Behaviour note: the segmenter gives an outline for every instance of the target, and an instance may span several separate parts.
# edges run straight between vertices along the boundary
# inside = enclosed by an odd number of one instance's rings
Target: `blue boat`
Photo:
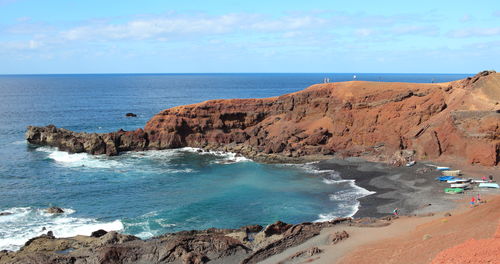
[[[446,181],[455,179],[455,177],[453,176],[439,176],[441,177],[437,177],[436,179],[443,182]]]

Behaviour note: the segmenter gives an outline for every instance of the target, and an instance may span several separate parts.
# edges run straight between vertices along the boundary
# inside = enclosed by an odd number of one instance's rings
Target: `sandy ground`
[[[477,188],[460,195],[444,194],[443,190],[448,184],[436,182],[435,178],[441,174],[433,169],[423,174],[416,171],[428,166],[420,163],[410,168],[392,168],[386,165],[353,159],[347,161],[337,160],[322,161],[316,165],[321,169],[333,169],[340,172],[343,178],[356,180],[357,185],[378,193],[361,199],[361,207],[355,217],[389,216],[395,206],[400,208],[403,215],[388,226],[380,227],[361,227],[345,225],[324,229],[321,234],[298,246],[289,249],[260,263],[359,263],[430,263],[441,251],[451,248],[471,239],[484,239],[493,237],[500,221],[500,190],[486,190]],[[482,170],[476,167],[461,167],[466,177],[480,178],[484,174],[494,174],[499,172],[489,169]],[[324,251],[320,254],[309,257],[296,258],[292,260],[286,259],[300,251],[306,250],[312,247],[317,247]],[[330,234],[346,230],[350,237],[332,246],[329,241]],[[471,208],[469,204],[470,198],[480,193],[487,202]],[[448,211],[452,216],[444,216]]]
[[[435,256],[441,251],[454,246],[472,238],[477,239],[493,238],[500,219],[500,196],[496,198],[464,212],[452,212],[450,217],[445,217],[441,215],[435,219],[422,223],[418,220],[408,220],[411,222],[407,229],[403,229],[395,224],[389,232],[394,232],[396,236],[388,239],[382,239],[374,243],[366,244],[341,258],[337,263],[410,263],[430,263]],[[500,254],[497,259],[500,264]],[[330,262],[326,261],[325,263],[335,263],[335,261]],[[473,261],[471,263],[478,263]]]
[[[321,234],[303,244],[289,249],[262,262],[266,264],[277,263],[333,263],[349,264],[406,263],[430,263],[439,252],[464,242],[472,238],[477,239],[492,238],[499,224],[500,216],[500,196],[490,196],[484,200],[488,201],[471,209],[465,200],[459,202],[466,204],[450,211],[451,217],[440,213],[432,216],[404,216],[385,227],[362,227],[342,225],[322,230]],[[291,261],[284,261],[290,256],[297,252],[311,248],[317,247],[324,251],[320,254],[306,258],[301,258]],[[329,236],[333,233],[346,230],[350,237],[334,245],[329,244]]]

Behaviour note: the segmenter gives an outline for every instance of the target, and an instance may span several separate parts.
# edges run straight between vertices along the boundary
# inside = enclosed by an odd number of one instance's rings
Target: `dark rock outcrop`
[[[265,236],[268,237],[272,235],[277,235],[282,234],[292,227],[292,225],[291,224],[287,224],[283,222],[279,221],[276,222],[266,227],[263,232],[264,232]]]
[[[14,213],[8,212],[0,212],[0,216],[4,216],[11,215]]]
[[[47,213],[54,214],[60,214],[64,213],[64,210],[62,208],[58,207],[52,207],[48,208],[45,210]]]
[[[104,230],[100,229],[98,230],[97,230],[93,232],[92,232],[90,236],[93,237],[98,238],[103,236],[107,234],[108,232]]]
[[[286,249],[298,245],[315,236],[319,234],[321,230],[321,226],[309,223],[305,223],[301,224],[295,225],[288,229],[283,233],[283,238],[271,243],[266,246],[255,251],[241,262],[242,264],[257,263],[269,257],[282,252]]]
[[[273,98],[251,99],[213,100],[201,103],[176,107],[162,111],[150,119],[143,130],[97,134],[93,133],[77,133],[53,126],[41,127],[29,127],[25,137],[30,143],[57,147],[64,151],[112,155],[125,151],[177,148],[186,146],[235,152],[259,161],[274,162],[285,162],[312,156],[317,159],[321,156],[335,154],[341,156],[361,156],[378,161],[402,163],[408,158],[423,159],[462,159],[468,163],[495,166],[500,162],[500,115],[496,112],[500,98],[500,73],[482,72],[473,77],[455,82],[426,84],[414,83],[390,83],[357,81],[314,85],[302,91]]]
[[[127,112],[125,116],[128,117],[137,117],[137,114],[136,114],[129,112],[128,114]]]
[[[262,231],[263,227],[260,225],[247,225],[249,226],[245,226],[240,229],[247,233],[256,233]]]
[[[334,233],[329,236],[329,243],[332,244],[336,244],[348,238],[349,238],[349,234],[344,230],[344,231]]]

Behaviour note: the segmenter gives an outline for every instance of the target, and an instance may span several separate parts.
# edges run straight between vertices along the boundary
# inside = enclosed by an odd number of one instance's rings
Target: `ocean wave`
[[[13,213],[9,215],[0,216],[0,250],[17,250],[29,239],[46,233],[51,230],[56,237],[70,237],[78,235],[89,235],[94,231],[101,229],[109,231],[119,231],[124,229],[123,225],[121,221],[117,220],[109,222],[104,222],[89,218],[80,218],[71,216],[75,211],[69,208],[64,208],[65,213],[61,214],[47,214],[44,209],[26,207],[16,207],[2,210],[2,212]]]
[[[338,190],[328,196],[330,200],[336,202],[336,211],[327,213],[319,214],[318,219],[314,222],[319,222],[330,221],[339,217],[353,217],[359,209],[360,203],[358,199],[375,193],[359,186],[355,184],[355,180],[342,179],[342,178],[339,172],[331,169],[320,169],[313,165],[319,162],[311,162],[309,163],[292,165],[291,163],[284,166],[293,166],[301,169],[308,173],[317,175],[322,178],[322,182],[329,185],[338,186]]]
[[[14,145],[26,145],[27,143],[27,141],[25,140],[18,140],[20,141],[15,141],[10,144]]]
[[[185,152],[195,153],[199,155],[211,155],[217,158],[213,163],[223,164],[252,161],[235,153],[230,153],[218,151],[205,151],[201,152],[195,148],[186,148],[162,150],[153,150],[133,152],[125,152],[116,157],[108,157],[104,155],[92,155],[85,153],[70,153],[51,147],[39,147],[35,150],[47,153],[47,158],[53,160],[60,166],[72,168],[112,169],[127,170],[135,170],[140,166],[142,171],[147,171],[151,173],[191,173],[196,171],[190,168],[153,168],[141,162],[149,160],[161,162],[164,166],[168,166],[171,160],[180,156]]]
[[[210,150],[208,151],[198,148],[186,147],[178,149],[181,151],[189,152],[198,154],[199,155],[211,155],[220,158],[220,160],[213,161],[215,162],[213,163],[220,164],[225,164],[241,162],[247,162],[252,161],[252,160],[233,152],[215,151]]]
[[[59,165],[65,167],[70,167],[74,168],[78,167],[95,168],[104,169],[119,168],[123,167],[123,164],[117,161],[113,160],[101,155],[92,155],[85,153],[70,153],[63,151],[58,150],[57,148],[47,147],[40,147],[35,150],[42,152],[48,153],[47,157],[55,161]]]
[[[338,180],[333,183],[336,184],[348,184],[348,188],[343,189],[339,190],[334,193],[329,195],[329,199],[336,202],[337,210],[333,212],[318,215],[318,219],[314,222],[319,222],[330,221],[336,218],[343,217],[351,217],[355,215],[359,209],[360,203],[358,199],[376,193],[356,185],[354,180]]]

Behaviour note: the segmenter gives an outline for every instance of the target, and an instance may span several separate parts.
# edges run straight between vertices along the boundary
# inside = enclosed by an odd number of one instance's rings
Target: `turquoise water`
[[[117,157],[92,156],[85,154],[70,154],[51,148],[29,145],[22,139],[26,126],[54,124],[77,131],[104,132],[142,127],[152,115],[168,107],[218,98],[268,97],[300,90],[327,77],[337,80],[350,80],[351,74],[289,74],[186,74],[182,75],[53,75],[31,76],[0,76],[0,212],[12,212],[11,216],[0,216],[0,249],[16,249],[30,238],[42,233],[43,227],[54,231],[55,236],[87,235],[98,229],[117,230],[146,238],[168,232],[215,227],[234,228],[250,224],[268,224],[277,220],[293,223],[330,219],[354,214],[359,203],[356,199],[371,193],[341,178],[335,171],[317,171],[310,165],[270,165],[260,164],[226,153],[199,153],[194,149],[187,149],[126,153]],[[375,80],[430,82],[433,78],[437,81],[446,81],[463,78],[465,75],[423,75],[357,74],[358,79]],[[42,208],[57,206],[67,209],[65,214],[57,216],[45,214]],[[124,118],[126,112],[138,113],[138,118]]]

